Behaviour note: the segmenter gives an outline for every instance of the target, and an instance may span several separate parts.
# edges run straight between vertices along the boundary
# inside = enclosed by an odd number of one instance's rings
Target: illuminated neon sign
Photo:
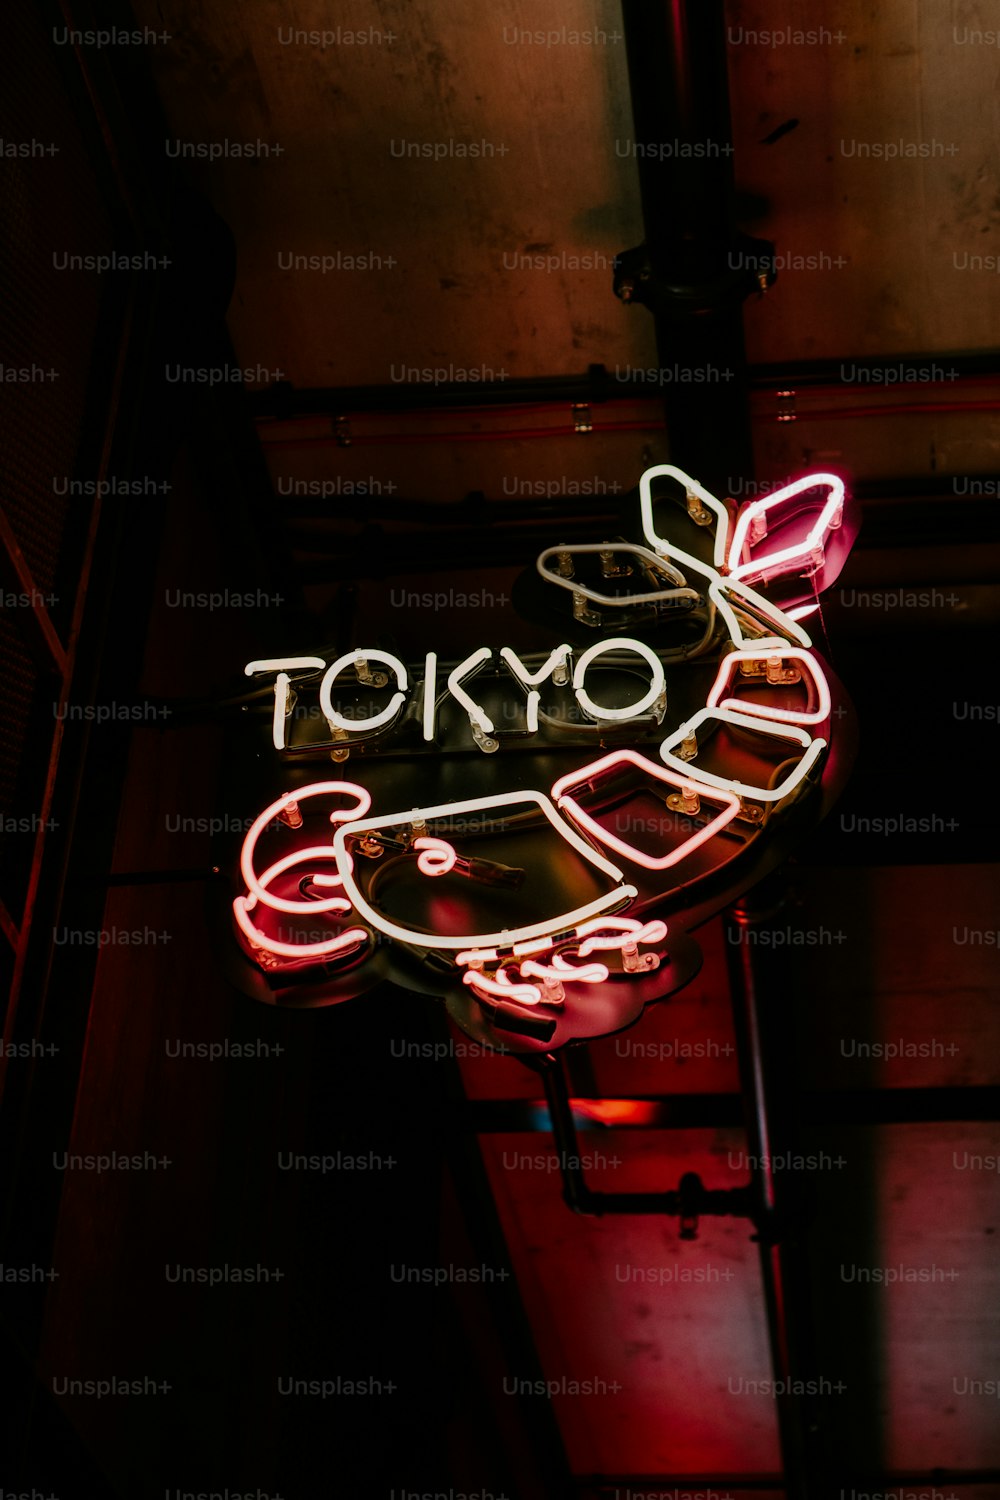
[[[540,553],[534,571],[546,598],[570,594],[574,630],[603,632],[584,648],[563,641],[539,658],[525,658],[509,647],[478,646],[457,663],[443,665],[432,651],[415,665],[386,650],[360,646],[329,661],[314,654],[249,661],[246,676],[273,681],[272,744],[286,758],[308,752],[365,765],[365,781],[319,780],[287,792],[266,806],[246,835],[239,864],[242,889],[231,905],[236,934],[244,953],[272,982],[307,972],[318,982],[347,972],[387,945],[406,951],[443,985],[458,985],[491,1016],[550,1010],[655,971],[666,959],[667,926],[650,912],[677,888],[736,855],[821,776],[830,743],[832,698],[828,678],[801,622],[758,591],[777,577],[815,578],[824,566],[827,543],[844,519],[844,485],[835,475],[813,474],[736,511],[672,465],[647,469],[638,485],[642,541],[554,545]],[[506,789],[404,807],[377,789],[377,755],[395,755],[411,766],[440,746],[442,715],[465,725],[465,754],[495,756],[483,775],[503,767],[507,743],[540,740],[578,762],[541,787],[511,772]],[[608,812],[637,787],[662,810],[645,844]],[[534,854],[542,837],[557,841],[554,865],[575,895],[547,908],[554,885]],[[660,632],[681,621],[685,639],[666,645],[619,633],[622,615]],[[294,741],[289,731],[306,698],[321,737]],[[666,479],[684,498],[665,510],[653,486]],[[258,847],[279,828],[288,848],[262,859]],[[306,828],[322,805],[325,831],[320,838]],[[543,707],[543,691],[565,705],[561,716]],[[494,858],[498,839],[521,863]],[[498,695],[506,727],[498,728]]]

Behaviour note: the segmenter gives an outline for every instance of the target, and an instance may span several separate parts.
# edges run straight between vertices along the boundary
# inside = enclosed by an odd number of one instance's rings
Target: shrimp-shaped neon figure
[[[655,948],[667,936],[664,923],[623,915],[639,894],[623,866],[671,872],[748,810],[759,817],[795,796],[816,773],[829,743],[832,695],[799,611],[785,612],[755,589],[783,576],[815,577],[823,569],[828,540],[843,522],[844,482],[832,473],[811,474],[742,507],[734,519],[726,505],[677,467],[659,464],[641,475],[639,494],[644,545],[622,542],[549,547],[537,558],[537,571],[548,584],[572,591],[578,619],[600,624],[588,606],[619,606],[623,602],[573,577],[572,557],[579,552],[630,553],[665,586],[627,597],[628,606],[708,597],[713,646],[722,625],[718,670],[703,707],[660,742],[660,765],[634,749],[615,750],[558,779],[551,787],[450,802],[370,817],[371,797],[363,787],[349,782],[317,782],[277,799],[255,821],[244,842],[240,868],[246,890],[233,901],[233,917],[244,949],[262,968],[271,970],[354,960],[370,943],[385,940],[444,958],[474,995],[486,1002],[530,1006],[562,1006],[568,986],[588,987],[608,979],[605,961],[583,961],[596,952],[615,959],[622,974],[644,974],[661,962]],[[352,849],[379,856],[388,840],[398,849],[400,826],[412,830],[402,849],[428,881],[474,875],[485,862],[463,860],[448,840],[427,835],[428,822],[499,810],[539,815],[608,888],[596,899],[552,917],[458,935],[426,931],[391,917],[373,901],[356,873]],[[666,692],[662,663],[642,641],[603,639],[583,653],[557,646],[540,671],[531,675],[507,647],[500,653],[527,694],[528,732],[538,728],[539,683],[552,673],[571,681],[585,715],[592,720],[634,717]],[[660,788],[670,787],[671,805],[703,820],[685,839],[659,852],[640,849],[601,825],[581,803],[582,792],[625,765],[636,768]],[[696,761],[701,743],[720,723],[788,750],[780,784],[760,786],[704,768]],[[332,840],[288,854],[258,873],[253,862],[258,840],[269,823],[317,796],[354,798],[354,806],[331,812]],[[613,646],[643,655],[653,672],[652,685],[642,702],[626,710],[604,709],[587,696],[583,683],[590,660]],[[657,531],[652,483],[663,476],[683,486],[689,518],[712,533],[712,562],[697,557]],[[262,906],[297,916],[336,915],[339,926],[316,943],[285,942],[263,930],[253,918]],[[805,687],[806,706],[757,702],[736,692],[745,678],[773,687]],[[452,691],[468,710],[477,743],[493,727],[451,674]],[[384,653],[349,653],[329,669],[323,691],[330,700],[330,675],[353,659],[396,661]],[[301,870],[299,897],[277,896],[274,882]],[[403,691],[370,726],[389,722],[403,700]],[[281,672],[274,693],[287,701],[289,678]],[[302,657],[302,666],[323,667],[321,658]],[[398,686],[408,687],[396,663]]]

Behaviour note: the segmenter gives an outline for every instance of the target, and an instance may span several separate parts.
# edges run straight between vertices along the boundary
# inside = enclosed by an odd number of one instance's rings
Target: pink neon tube
[[[774,721],[801,725],[820,724],[830,717],[831,697],[826,678],[814,656],[801,648],[787,646],[780,649],[739,650],[726,656],[720,664],[718,674],[706,700],[706,707],[712,708],[720,706]],[[775,656],[781,661],[792,660],[808,671],[816,691],[817,707],[812,711],[803,711],[765,705],[740,697],[721,698],[723,693],[730,685],[735,669],[742,660],[766,661]],[[755,685],[752,678],[748,685]]]
[[[551,794],[560,810],[565,810],[573,820],[593,837],[629,860],[649,870],[670,869],[719,832],[736,816],[740,808],[740,800],[735,794],[719,789],[708,791],[693,781],[687,782],[672,773],[664,776],[662,769],[631,750],[620,750],[561,778],[553,785]],[[597,775],[622,763],[629,763],[644,771],[657,781],[684,790],[691,787],[699,797],[722,803],[722,809],[714,819],[689,837],[674,850],[661,857],[654,857],[637,849],[602,826],[567,793],[567,787],[589,782]]]
[[[320,782],[285,794],[267,807],[257,818],[248,832],[242,848],[240,866],[245,885],[252,896],[274,909],[292,914],[308,912],[315,914],[325,911],[344,910],[341,897],[318,901],[303,900],[291,901],[273,896],[266,888],[269,881],[295,864],[309,860],[326,860],[336,857],[332,846],[317,846],[299,851],[280,860],[265,873],[267,878],[257,876],[252,865],[258,839],[269,823],[289,805],[320,795],[354,795],[359,801],[354,809],[331,813],[330,823],[350,822],[365,815],[371,804],[370,794],[363,788],[351,782]],[[339,883],[340,876],[327,876],[323,884]]]
[[[457,858],[456,850],[447,841],[432,837],[419,837],[413,841],[413,848],[421,851],[417,860],[417,866],[420,873],[432,877],[444,875],[454,868]]]

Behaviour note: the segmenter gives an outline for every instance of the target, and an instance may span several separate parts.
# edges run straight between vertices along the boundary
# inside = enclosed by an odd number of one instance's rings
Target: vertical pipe
[[[556,1054],[547,1054],[534,1063],[541,1075],[551,1122],[554,1142],[559,1159],[564,1201],[576,1213],[589,1214],[594,1212],[593,1196],[585,1181],[581,1166],[577,1134],[562,1068],[562,1058]]]
[[[683,287],[725,278],[735,230],[733,222],[733,163],[723,0],[621,0],[641,204],[652,277],[658,289],[655,328],[672,461],[695,474],[712,490],[726,494],[734,477],[752,477],[753,458],[741,303],[724,295],[709,312],[683,315]]]
[[[775,1178],[774,1158],[790,1150],[791,1133],[785,1114],[792,1090],[782,1088],[782,1080],[794,1080],[794,1065],[787,1026],[782,1025],[780,988],[776,974],[762,975],[746,932],[762,927],[769,919],[766,884],[735,905],[726,920],[726,942],[735,1032],[744,1105],[748,1155],[752,1158],[756,1218],[759,1227],[760,1258],[774,1379],[779,1384],[775,1402],[786,1491],[800,1500],[818,1500],[831,1491],[832,1480],[823,1452],[826,1441],[815,1398],[806,1393],[815,1378],[804,1255],[798,1240],[791,1190]],[[762,982],[766,977],[772,982],[768,992]]]

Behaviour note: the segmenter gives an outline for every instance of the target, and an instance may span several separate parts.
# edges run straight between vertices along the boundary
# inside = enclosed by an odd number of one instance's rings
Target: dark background
[[[134,9],[14,5],[3,51],[3,564],[0,885],[3,1434],[0,1491],[134,1497],[201,1491],[307,1496],[898,1493],[1000,1495],[997,1377],[997,889],[995,864],[998,291],[996,93],[1000,53],[974,15],[923,4],[821,6],[578,1],[543,16],[529,3],[137,4]],[[778,1183],[788,1223],[778,1274],[744,1218],[704,1218],[692,1243],[668,1215],[575,1217],[563,1202],[539,1077],[511,1058],[406,1053],[459,1037],[435,1002],[385,986],[336,1009],[277,1011],[249,1001],[223,977],[210,911],[222,841],[177,826],[228,809],[248,746],[227,700],[251,657],[403,635],[498,646],[513,639],[512,581],[543,545],[603,533],[647,465],[667,460],[741,500],[814,467],[844,472],[865,514],[859,544],[816,620],[816,635],[858,707],[862,750],[845,797],[772,889],[776,924],[811,941],[754,962],[774,1140],[820,1161]],[[711,1188],[743,1186],[756,1125],[746,1071],[746,984],[722,919],[702,929],[700,976],[626,1035],[572,1051],[566,1068],[594,1188],[661,1193],[695,1170]],[[802,1403],[742,1389],[776,1373],[774,1284],[786,1295],[792,1370],[828,1385]],[[490,593],[492,606],[401,621],[392,600],[404,589]],[[282,1274],[264,1285],[175,1286],[165,1267],[266,1267]],[[374,1153],[382,1167],[327,1175],[281,1170],[279,1152]],[[133,1173],[56,1170],[62,1154],[119,1151],[170,1161]],[[391,1381],[374,1397],[283,1397],[279,1379]],[[116,1378],[170,1386],[142,1397],[61,1397],[64,1381]],[[484,375],[479,395],[398,378],[400,369],[444,365]],[[248,609],[175,607],[176,594],[231,589],[282,601]],[[111,252],[149,257],[142,271],[60,271],[55,257]],[[487,1267],[485,1284],[399,1284],[401,1267]],[[733,144],[732,153],[637,161],[632,142]],[[181,160],[178,143],[264,143],[274,155]],[[510,1396],[511,1380],[596,1381],[592,1395]],[[177,1042],[266,1045],[258,1057],[175,1057]],[[175,365],[257,372],[212,388],[166,377]],[[774,243],[778,280],[760,297],[750,241]],[[144,931],[145,942],[104,948],[58,938],[110,929]],[[142,43],[61,39],[108,24],[156,34]],[[282,257],[341,254],[361,267],[285,271]],[[134,494],[58,493],[69,480],[132,482]],[[925,831],[865,834],[863,819],[909,819]],[[443,160],[398,156],[401,143],[451,143]],[[861,1284],[855,1268],[905,1268],[897,1285]],[[675,371],[713,367],[734,378],[685,382]],[[455,142],[493,147],[463,159]]]

